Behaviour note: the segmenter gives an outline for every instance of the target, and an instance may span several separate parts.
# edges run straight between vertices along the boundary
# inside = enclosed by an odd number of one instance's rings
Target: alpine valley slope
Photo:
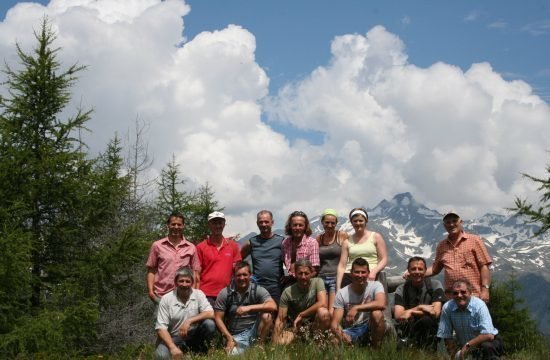
[[[520,217],[492,214],[486,214],[479,218],[467,220],[463,218],[465,231],[479,235],[483,239],[488,250],[493,259],[492,276],[499,281],[506,281],[513,275],[518,279],[522,287],[520,296],[525,300],[525,304],[538,324],[540,329],[546,336],[550,336],[550,269],[546,266],[550,264],[550,234],[533,238],[538,226],[525,223]],[[429,267],[433,260],[437,243],[447,236],[442,223],[442,214],[416,201],[410,193],[403,193],[395,196],[390,201],[384,200],[373,208],[367,208],[369,216],[368,228],[378,232],[385,238],[388,252],[388,265],[385,271],[390,275],[400,275],[406,268],[407,260],[414,255],[425,257]],[[353,229],[347,217],[339,217],[340,229],[352,233]],[[322,229],[319,216],[311,218],[311,224],[314,234],[320,233]],[[255,234],[251,234],[240,240],[242,241]],[[275,232],[282,234],[281,229]]]

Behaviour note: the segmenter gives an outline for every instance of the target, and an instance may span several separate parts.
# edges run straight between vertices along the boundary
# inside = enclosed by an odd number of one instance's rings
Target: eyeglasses
[[[456,296],[461,295],[465,295],[469,292],[462,290],[460,291],[453,291],[453,295]]]
[[[305,217],[303,218],[307,217],[305,213],[301,211],[295,211],[290,214],[291,217],[298,216]]]
[[[443,221],[445,225],[457,224],[459,221],[459,219],[447,219]]]

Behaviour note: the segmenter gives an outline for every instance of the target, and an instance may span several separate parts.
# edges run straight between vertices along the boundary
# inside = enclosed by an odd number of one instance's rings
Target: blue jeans
[[[326,276],[321,276],[319,277],[323,280],[327,294],[334,293],[336,292],[336,277]]]
[[[352,343],[359,343],[357,342],[365,343],[368,339],[368,325],[366,322],[365,324],[357,326],[351,328],[343,329],[343,332],[349,336],[350,336]]]
[[[187,338],[184,339],[179,336],[173,336],[172,339],[176,346],[185,351],[189,351],[205,353],[208,351],[208,344],[213,337],[216,331],[216,327],[214,321],[210,319],[206,319],[199,324],[199,325],[188,332]],[[169,349],[160,339],[155,352],[155,359],[162,360],[171,360],[171,354]]]
[[[230,355],[240,355],[257,340],[257,332],[260,318],[258,317],[257,321],[255,322],[253,326],[233,336],[234,342],[235,340],[236,345],[231,351]]]

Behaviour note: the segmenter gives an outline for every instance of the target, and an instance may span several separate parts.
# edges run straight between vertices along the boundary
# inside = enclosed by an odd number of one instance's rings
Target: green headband
[[[324,210],[321,215],[321,218],[323,218],[327,215],[331,215],[337,218],[338,218],[337,212],[334,209],[328,208]]]

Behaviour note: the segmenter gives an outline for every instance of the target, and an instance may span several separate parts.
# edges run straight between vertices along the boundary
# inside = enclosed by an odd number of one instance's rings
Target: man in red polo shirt
[[[197,252],[200,264],[199,289],[203,291],[209,301],[213,306],[220,291],[230,283],[233,270],[233,266],[236,262],[241,260],[241,256],[238,244],[234,241],[223,236],[223,232],[225,225],[225,214],[216,211],[208,215],[208,227],[211,234],[206,239],[197,245]]]
[[[161,297],[175,288],[174,277],[178,269],[185,267],[191,268],[196,273],[200,269],[200,265],[195,245],[186,240],[183,234],[183,229],[185,225],[185,221],[184,216],[180,213],[172,213],[167,219],[168,236],[157,241],[152,244],[146,264],[147,268],[146,282],[148,291],[148,296],[155,304],[159,303]]]

